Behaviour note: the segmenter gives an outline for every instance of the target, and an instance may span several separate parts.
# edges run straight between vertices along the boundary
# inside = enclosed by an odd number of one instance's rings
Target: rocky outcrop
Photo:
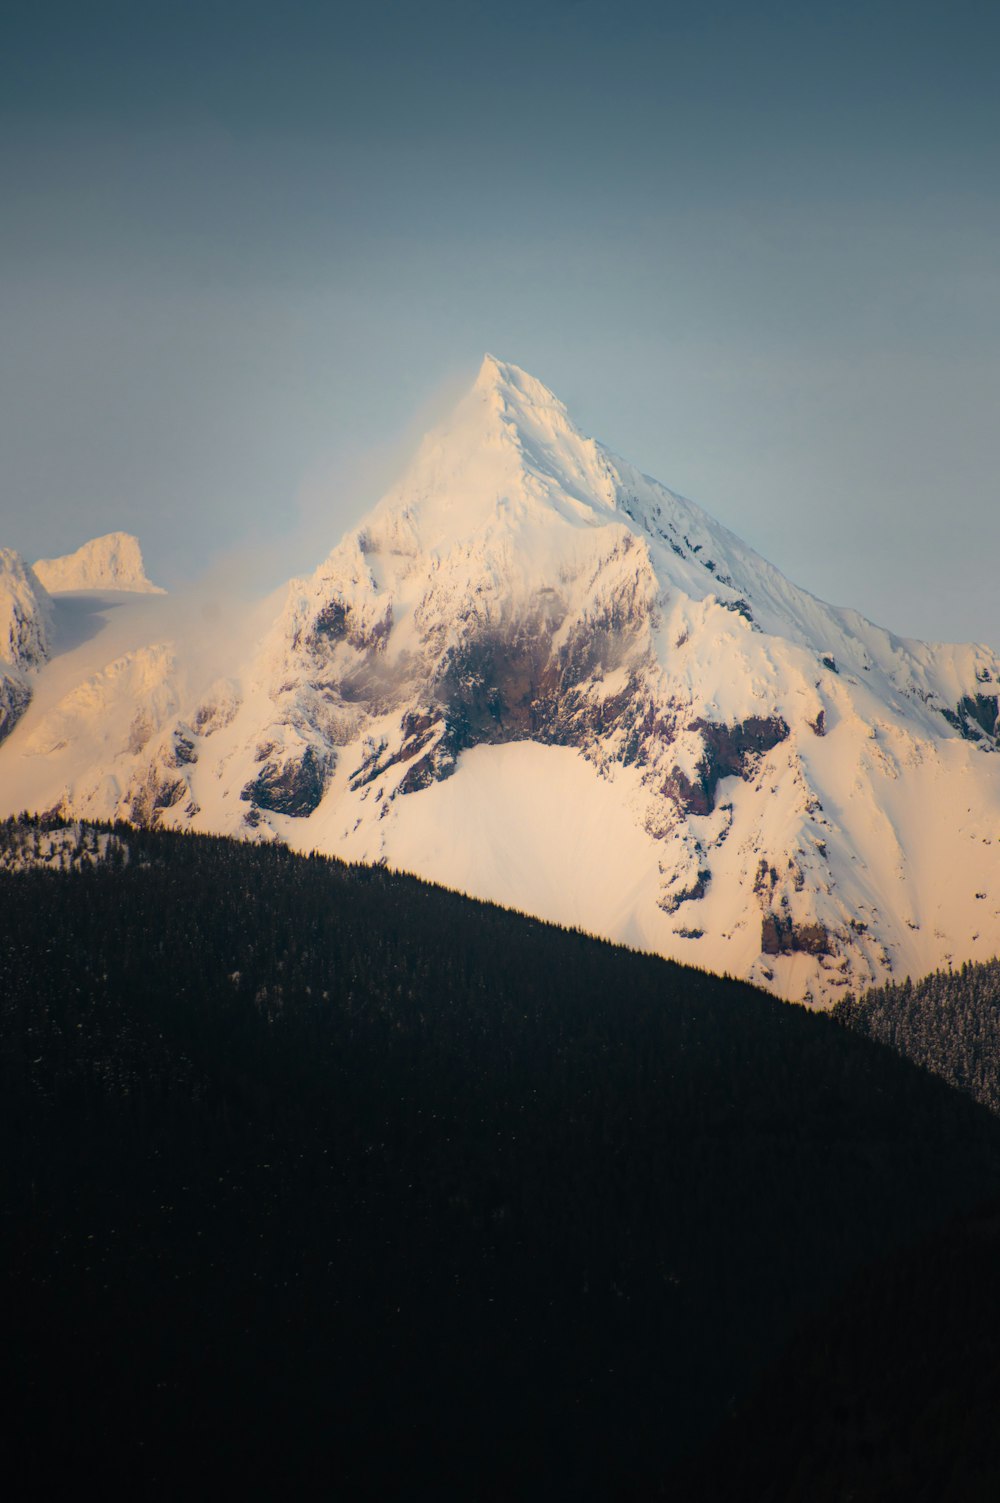
[[[182,726],[175,730],[172,737],[172,746],[168,754],[167,759],[170,765],[178,768],[193,765],[198,762],[198,752],[196,748],[194,734],[188,727]]]
[[[259,774],[242,788],[239,798],[259,809],[301,818],[311,814],[322,800],[335,764],[335,755],[331,752],[325,755],[308,745],[300,757],[283,760],[265,760]]]
[[[697,871],[694,881],[688,886],[668,893],[661,897],[658,905],[664,913],[673,914],[684,904],[702,899],[706,894],[712,875],[710,869],[702,868]],[[677,933],[685,933],[679,929]]]
[[[796,923],[789,914],[772,912],[763,917],[761,929],[761,953],[768,956],[790,955],[800,953],[816,956],[825,956],[831,953],[830,936],[822,923]]]
[[[414,760],[432,744],[437,744],[445,737],[452,739],[446,720],[440,712],[433,711],[405,712],[400,722],[402,744],[392,752],[384,740],[368,749],[366,757],[351,776],[350,783],[352,790],[363,788],[396,767]],[[409,787],[400,791],[412,791]]]
[[[398,785],[397,791],[404,795],[418,792],[452,775],[456,769],[458,758],[454,733],[446,725],[440,737],[433,742],[420,758],[412,763]]]
[[[30,690],[22,677],[5,671],[0,666],[0,742],[5,740],[26,710],[31,698]]]
[[[685,814],[708,815],[714,811],[716,790],[721,779],[730,775],[745,778],[753,763],[788,737],[790,728],[780,715],[767,717],[751,717],[740,723],[729,726],[698,719],[689,724],[687,730],[697,732],[701,737],[703,751],[693,779],[676,767],[667,778],[663,790]]]
[[[153,764],[132,789],[127,806],[127,814],[130,821],[139,826],[154,826],[162,822],[162,816],[165,811],[175,808],[189,798],[190,791],[186,780],[169,769]]]
[[[367,619],[349,602],[335,596],[320,609],[314,620],[310,640],[312,645],[323,642],[331,643],[344,642],[359,651],[382,651],[392,628],[392,612],[390,604],[373,620]]]
[[[996,748],[1000,743],[1000,702],[996,693],[988,695],[977,692],[962,697],[953,710],[945,708],[941,713],[963,738]]]
[[[213,736],[231,724],[240,707],[241,697],[238,687],[229,680],[222,679],[217,681],[198,705],[192,718],[193,729],[199,737]]]

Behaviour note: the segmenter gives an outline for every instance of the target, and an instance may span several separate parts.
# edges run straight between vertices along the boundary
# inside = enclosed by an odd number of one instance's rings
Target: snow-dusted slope
[[[309,579],[292,581],[254,648],[192,657],[177,631],[147,632],[138,649],[101,653],[99,636],[69,670],[58,662],[2,754],[0,777],[9,807],[48,807],[218,830],[396,864],[479,894],[703,965],[749,976],[783,995],[825,1001],[874,979],[1000,950],[1000,762],[996,741],[1000,662],[987,648],[907,642],[798,588],[713,519],[579,433],[553,393],[522,371],[487,357],[473,389],[422,447],[406,476]]]
[[[126,842],[114,833],[98,830],[77,822],[59,828],[16,823],[0,825],[0,872],[21,872],[34,869],[46,869],[64,872],[90,870],[106,861],[126,865],[130,854]]]
[[[135,536],[122,532],[115,532],[90,540],[71,554],[37,561],[34,566],[35,573],[48,591],[55,593],[99,590],[144,593],[165,593],[147,578],[139,542]]]

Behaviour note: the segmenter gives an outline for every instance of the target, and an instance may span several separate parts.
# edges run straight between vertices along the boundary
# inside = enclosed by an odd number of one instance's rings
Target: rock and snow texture
[[[482,896],[717,970],[747,976],[783,996],[823,1003],[872,982],[1000,950],[1000,770],[997,705],[1000,661],[988,648],[905,641],[798,588],[713,519],[578,432],[558,398],[524,372],[487,357],[472,391],[422,446],[406,476],[308,579],[292,581],[251,646],[196,659],[166,615],[145,627],[142,641],[99,635],[41,674],[38,695],[0,756],[3,805],[220,831],[399,866]]]
[[[50,649],[51,627],[51,603],[46,591],[32,571],[14,550],[0,548],[0,743],[5,739],[26,709],[31,697],[34,673],[46,660]]]
[[[46,591],[33,571],[14,550],[0,548],[0,660],[15,668],[26,670],[37,668],[47,659],[50,644],[51,604]]]
[[[133,535],[122,532],[115,532],[91,540],[71,554],[37,561],[34,566],[35,573],[49,592],[118,591],[137,593],[165,593],[147,578],[139,542]]]

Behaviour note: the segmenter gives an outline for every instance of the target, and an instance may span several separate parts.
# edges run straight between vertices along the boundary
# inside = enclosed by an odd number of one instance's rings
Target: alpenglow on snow
[[[395,865],[475,894],[699,965],[744,976],[783,996],[824,1004],[872,982],[995,954],[1000,946],[998,697],[1000,661],[987,647],[906,641],[801,589],[696,506],[651,480],[577,429],[560,400],[524,371],[487,356],[472,389],[422,445],[407,473],[309,578],[291,581],[251,648],[191,641],[181,601],[139,598],[71,653],[39,649],[10,671],[18,687],[0,758],[2,805],[218,832]],[[37,643],[64,607],[35,581]],[[22,606],[26,583],[7,567]]]

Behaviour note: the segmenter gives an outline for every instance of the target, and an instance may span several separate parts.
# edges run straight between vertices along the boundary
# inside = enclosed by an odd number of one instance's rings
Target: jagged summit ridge
[[[484,356],[471,391],[486,394],[494,408],[522,418],[533,409],[539,414],[548,413],[575,433],[577,431],[566,406],[556,394],[541,381],[517,365],[499,359],[488,352]]]
[[[460,888],[706,966],[747,976],[783,995],[828,1002],[851,987],[1000,949],[1000,900],[992,841],[1000,838],[999,659],[985,647],[906,641],[801,589],[713,518],[580,431],[557,396],[521,369],[487,356],[471,389],[422,444],[404,475],[310,577],[292,581],[260,642],[237,664],[219,665],[212,685],[190,674],[177,644],[157,638],[110,662],[93,659],[88,678],[55,702],[33,705],[9,741],[1,771],[34,768],[31,799],[11,783],[13,805],[228,832],[403,866]]]
[[[37,561],[34,566],[36,575],[51,593],[78,591],[106,590],[161,594],[165,592],[147,578],[139,541],[134,535],[118,531],[90,540],[70,554]]]

